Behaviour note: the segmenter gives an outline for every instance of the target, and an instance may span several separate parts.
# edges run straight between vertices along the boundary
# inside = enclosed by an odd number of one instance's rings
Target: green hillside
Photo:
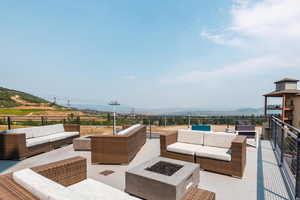
[[[21,101],[28,102],[26,103],[33,104],[37,104],[35,105],[43,104],[47,104],[51,103],[47,101],[46,100],[27,93],[15,90],[8,89],[6,88],[0,87],[0,108],[7,108],[19,106],[23,106],[25,104],[21,102]],[[21,100],[20,102],[14,100],[11,98],[16,96],[19,96],[17,97]]]

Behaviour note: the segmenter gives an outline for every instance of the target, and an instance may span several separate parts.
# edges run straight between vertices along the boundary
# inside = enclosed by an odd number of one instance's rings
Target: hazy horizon
[[[12,1],[1,2],[0,9],[1,44],[0,57],[1,75],[0,86],[30,93],[51,100],[55,97],[59,103],[64,104],[69,100],[74,104],[88,104],[105,105],[112,100],[118,100],[122,105],[138,108],[190,108],[217,109],[259,108],[264,106],[263,94],[273,91],[275,87],[273,82],[285,77],[300,78],[300,0],[258,0],[166,1],[124,1],[106,0],[85,2],[63,1]]]

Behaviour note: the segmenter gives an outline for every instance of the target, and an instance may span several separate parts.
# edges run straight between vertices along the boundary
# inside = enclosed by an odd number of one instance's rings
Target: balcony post
[[[275,123],[275,119],[273,122],[274,134],[274,150],[276,150],[277,142],[277,124]]]
[[[296,197],[295,198],[296,200],[300,200],[300,133],[298,133],[297,136],[297,159],[296,174],[296,184],[295,193]]]
[[[275,136],[274,127],[274,123],[272,117],[270,117],[270,122],[271,134],[271,138],[273,146],[273,151],[275,151]]]
[[[284,151],[284,128],[283,130],[284,127],[282,123],[281,122],[281,126],[278,128],[280,128],[281,138],[281,145],[280,160],[280,165],[278,166],[282,167],[283,163]]]

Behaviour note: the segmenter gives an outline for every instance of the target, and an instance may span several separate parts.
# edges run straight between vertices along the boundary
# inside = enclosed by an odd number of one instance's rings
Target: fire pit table
[[[183,198],[183,197],[191,187],[196,187],[199,183],[199,174],[200,168],[198,164],[160,157],[156,157],[156,158],[141,164],[131,169],[126,172],[126,189],[125,187],[126,192],[138,197],[149,200],[179,200]]]

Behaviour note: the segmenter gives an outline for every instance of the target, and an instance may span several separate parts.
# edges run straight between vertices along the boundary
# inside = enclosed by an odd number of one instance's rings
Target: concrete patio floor
[[[247,163],[244,177],[241,179],[205,171],[200,171],[200,183],[198,187],[212,191],[216,193],[217,200],[227,200],[231,199],[244,200],[252,200],[256,199],[263,200],[286,200],[290,199],[279,169],[269,141],[260,141],[258,147],[247,147]],[[76,156],[81,156],[87,158],[88,166],[88,177],[102,182],[124,191],[125,185],[125,173],[127,169],[137,165],[159,155],[159,139],[148,139],[147,142],[132,162],[128,165],[91,165],[90,158],[90,152],[79,151],[75,152],[72,145],[67,146],[50,152],[39,155],[20,161],[6,161],[0,160],[0,172],[1,174],[35,166]],[[105,170],[114,170],[113,174],[106,176],[100,175],[99,173]]]

